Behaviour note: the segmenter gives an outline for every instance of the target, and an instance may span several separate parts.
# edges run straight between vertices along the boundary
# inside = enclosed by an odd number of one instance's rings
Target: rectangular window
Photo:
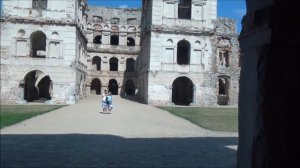
[[[178,5],[178,18],[181,19],[191,19],[191,0],[180,0],[179,4]]]
[[[46,10],[47,8],[47,2],[48,4],[47,0],[33,0],[32,3],[32,7],[33,9]]]

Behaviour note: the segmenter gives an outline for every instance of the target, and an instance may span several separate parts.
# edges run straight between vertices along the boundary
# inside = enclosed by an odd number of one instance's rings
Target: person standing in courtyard
[[[103,113],[106,113],[108,109],[107,102],[106,103],[107,97],[107,91],[106,89],[102,95],[102,105]]]
[[[106,100],[107,98],[107,102],[108,112],[112,112],[111,111],[113,107],[112,100],[112,94],[109,90]]]

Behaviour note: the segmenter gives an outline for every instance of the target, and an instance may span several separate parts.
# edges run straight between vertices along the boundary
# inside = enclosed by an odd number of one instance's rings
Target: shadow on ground
[[[237,144],[237,138],[147,138],[133,138],[129,139],[110,135],[95,135],[73,134],[66,134],[64,135],[1,135],[1,168],[8,167],[41,167],[45,168],[50,167],[81,167],[79,168],[88,167],[215,167],[235,167],[236,161],[236,151],[224,146]]]

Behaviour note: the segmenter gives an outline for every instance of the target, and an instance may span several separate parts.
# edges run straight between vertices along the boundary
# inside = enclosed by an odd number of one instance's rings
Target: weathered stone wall
[[[217,17],[217,0],[192,0],[192,4],[191,19],[178,19],[178,7],[179,1],[169,1],[157,0],[153,0],[152,11],[152,20],[151,24],[154,25],[164,25],[174,27],[187,27],[184,25],[189,25],[189,28],[194,29],[212,29],[213,27],[212,21],[216,19]]]
[[[270,0],[264,1],[247,0],[247,12],[242,21],[243,28],[239,38],[241,48],[242,52],[239,106],[239,141],[237,157],[237,167],[245,168],[250,167],[300,167],[299,156],[299,143],[298,139],[299,125],[298,119],[299,107],[299,72],[299,52],[298,48],[299,44],[299,27],[295,20],[299,20],[298,12],[299,10],[299,3],[295,1]]]
[[[132,80],[137,97],[147,103],[158,105],[172,105],[172,83],[179,77],[186,77],[192,81],[194,97],[191,105],[200,105],[205,106],[216,105],[220,99],[228,100],[227,104],[233,105],[237,103],[239,71],[239,48],[235,33],[236,29],[234,20],[223,18],[216,19],[216,0],[192,0],[191,19],[178,19],[178,1],[147,0],[143,2],[143,9],[129,9],[98,7],[91,7],[87,10],[86,1],[79,1],[67,0],[59,3],[49,0],[46,7],[41,9],[34,9],[31,0],[23,4],[18,1],[7,1],[3,2],[3,14],[1,20],[1,35],[5,34],[1,39],[1,68],[3,72],[1,90],[5,94],[0,94],[6,101],[14,101],[18,98],[19,84],[29,70],[40,70],[49,75],[53,82],[52,103],[65,103],[72,104],[90,94],[92,81],[99,78],[101,90],[107,89],[110,80],[116,80],[118,87],[118,94],[124,94],[126,82]],[[40,51],[46,58],[32,58],[30,37],[36,30],[44,33],[46,37],[46,51]],[[182,40],[190,44],[189,53],[189,65],[178,65],[177,60],[177,46]],[[111,58],[117,58],[117,71],[110,69],[110,62]],[[134,63],[133,67],[134,71],[130,72],[126,70],[127,62],[130,58]],[[219,95],[219,81],[225,82],[221,87],[226,87],[224,95]],[[12,77],[14,69],[17,68],[16,80]],[[94,61],[96,57],[100,61],[98,69]]]
[[[178,1],[167,1],[155,0],[151,1],[143,1],[143,11],[146,11],[142,18],[142,39],[141,54],[138,60],[140,71],[143,71],[143,78],[148,77],[147,92],[141,91],[139,97],[144,101],[154,105],[172,105],[172,92],[173,82],[180,77],[185,77],[191,80],[193,84],[193,100],[191,105],[210,106],[215,106],[219,104],[218,99],[226,98],[226,104],[231,105],[237,105],[238,99],[239,81],[239,47],[236,32],[236,21],[231,19],[223,18],[216,19],[216,1],[192,1],[191,19],[178,19]],[[183,41],[189,43],[189,64],[184,64],[178,63],[179,42]],[[219,79],[228,81],[225,95],[219,95]],[[225,63],[225,55],[220,60],[220,53],[226,54],[226,66]],[[141,90],[143,84],[141,80],[139,84]],[[149,67],[146,69],[142,68]]]
[[[19,98],[20,84],[28,73],[35,70],[41,71],[48,75],[53,83],[51,94],[51,103],[62,103],[73,104],[84,95],[83,90],[85,81],[82,81],[83,76],[86,72],[86,38],[84,37],[83,26],[85,16],[83,11],[86,5],[84,0],[81,4],[74,1],[48,1],[47,8],[43,9],[32,9],[32,1],[7,1],[3,1],[1,20],[1,101],[6,102],[16,102]],[[32,41],[32,35],[37,32],[44,34],[46,39],[45,51],[39,51],[45,58],[33,58],[31,49]],[[81,16],[75,15],[75,10],[81,11]]]
[[[141,9],[123,9],[119,8],[97,7],[91,6],[89,8],[87,28],[88,50],[88,88],[91,89],[91,84],[94,79],[99,79],[101,83],[101,91],[108,90],[109,82],[111,80],[116,80],[118,84],[118,93],[123,95],[124,93],[126,81],[131,79],[137,88],[137,76],[136,72],[126,72],[126,64],[128,59],[133,59],[135,62],[140,51],[140,29]],[[110,60],[115,57],[118,61],[118,71],[110,71]],[[92,61],[95,57],[99,57],[101,61],[100,66],[100,70],[97,70],[96,65]],[[111,40],[112,35],[118,36],[118,45],[112,45]],[[128,38],[130,38],[134,41],[134,45],[128,43]],[[137,67],[134,65],[135,71]]]

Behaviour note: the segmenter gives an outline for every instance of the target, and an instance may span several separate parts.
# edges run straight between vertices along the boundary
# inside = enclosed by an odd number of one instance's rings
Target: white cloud
[[[239,16],[242,17],[246,14],[246,9],[234,9],[233,12]]]
[[[126,4],[122,4],[124,5],[120,5],[119,8],[128,8],[128,5]]]

